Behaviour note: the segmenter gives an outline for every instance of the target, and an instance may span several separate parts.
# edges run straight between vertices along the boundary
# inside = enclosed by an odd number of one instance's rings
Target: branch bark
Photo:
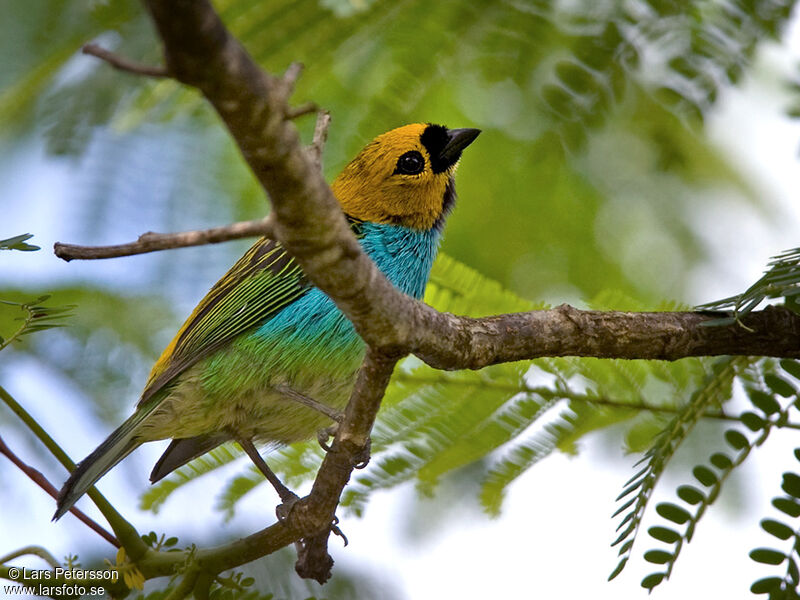
[[[140,235],[137,241],[124,244],[105,246],[84,246],[55,242],[54,251],[56,256],[68,262],[75,259],[89,260],[129,256],[163,250],[217,243],[254,236],[274,236],[274,224],[270,216],[260,219],[207,229],[165,234],[150,232]]]
[[[169,73],[164,67],[144,65],[136,63],[103,48],[96,44],[85,44],[82,49],[82,53],[94,56],[106,62],[114,68],[120,71],[130,73],[136,75],[158,78],[169,77]]]

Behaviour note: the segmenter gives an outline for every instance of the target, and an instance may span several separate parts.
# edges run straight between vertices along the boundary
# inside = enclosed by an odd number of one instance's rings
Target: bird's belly
[[[184,438],[221,432],[262,442],[290,443],[313,437],[317,431],[334,423],[329,417],[280,391],[286,388],[337,410],[342,410],[348,401],[363,355],[363,343],[354,332],[346,336],[329,336],[310,342],[284,336],[252,336],[238,340],[229,347],[196,364],[181,375],[159,406],[147,420],[141,435],[147,439]]]
[[[333,378],[322,376],[309,381],[293,381],[273,376],[269,377],[260,385],[232,389],[231,393],[223,395],[209,394],[195,374],[187,374],[164,400],[148,420],[142,435],[148,439],[184,438],[226,431],[233,437],[255,439],[260,442],[290,443],[313,437],[317,431],[334,423],[329,417],[280,391],[286,387],[313,400],[336,410],[342,410],[348,401],[357,371],[353,371],[349,376]]]

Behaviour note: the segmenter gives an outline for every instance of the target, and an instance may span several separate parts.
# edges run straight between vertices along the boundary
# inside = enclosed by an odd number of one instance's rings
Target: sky
[[[646,519],[631,562],[617,581],[605,583],[616,562],[616,551],[608,546],[614,535],[614,501],[637,458],[608,450],[610,446],[596,435],[583,440],[578,457],[555,454],[533,468],[510,487],[500,519],[489,519],[466,502],[454,504],[444,526],[424,536],[410,535],[407,515],[420,506],[412,485],[375,495],[362,518],[344,517],[342,525],[351,543],[345,550],[335,538],[330,544],[334,559],[341,565],[368,566],[375,576],[414,599],[453,597],[478,600],[486,597],[636,599],[646,597],[638,582],[653,570],[638,557],[651,546],[644,532],[653,518]],[[800,122],[787,118],[785,80],[798,77],[800,58],[800,19],[795,18],[783,45],[765,44],[745,84],[724,94],[708,123],[710,139],[722,149],[781,218],[767,222],[762,214],[731,198],[694,208],[711,258],[693,271],[689,302],[705,302],[740,292],[759,277],[770,255],[798,245],[800,172]],[[773,543],[758,527],[759,518],[773,513],[768,501],[779,488],[779,464],[790,466],[797,438],[779,431],[733,475],[726,492],[701,523],[694,539],[683,551],[672,579],[655,590],[655,598],[743,597],[753,580],[779,571],[751,562],[746,554],[756,545]],[[217,484],[233,471],[197,483],[169,502],[157,516],[137,510],[137,494],[143,483],[130,479],[145,476],[164,445],[149,444],[104,478],[100,486],[144,532],[167,521],[175,530],[190,532],[198,519],[233,537],[262,527],[265,508],[270,515],[276,499],[265,485],[246,498],[234,519],[224,523],[212,507]],[[5,529],[0,537],[0,555],[17,548],[21,539],[47,547],[59,558],[72,550],[75,537],[86,537],[83,526],[69,515],[56,525],[48,521],[54,505],[46,495],[30,493],[30,482],[20,474],[6,469],[10,477],[0,498],[0,513],[13,512],[18,518],[0,520]],[[62,407],[79,405],[80,394],[57,376],[31,364],[16,365],[4,385],[16,395],[43,399],[35,408],[46,427],[79,432],[67,447],[72,456],[84,456],[100,441],[106,428],[87,412],[67,411]],[[30,208],[25,199],[35,198],[57,203],[74,180],[66,165],[45,160],[34,150],[5,165],[3,176],[5,223],[25,223]],[[46,250],[0,262],[0,278],[15,278],[26,268],[26,278],[46,282],[66,275],[67,269],[45,270]],[[37,213],[37,238],[48,240],[58,218],[57,210]],[[654,500],[667,499],[687,475],[667,473]],[[3,428],[8,444],[32,456],[24,441]],[[717,437],[719,430],[700,425],[695,435]],[[79,505],[101,520],[88,501]],[[185,502],[192,502],[193,512],[187,516]],[[116,270],[121,267],[109,265],[91,268]],[[21,233],[15,227],[0,236]]]

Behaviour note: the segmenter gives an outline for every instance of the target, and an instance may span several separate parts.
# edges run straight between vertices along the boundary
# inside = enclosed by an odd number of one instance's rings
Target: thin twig
[[[5,443],[0,436],[0,454],[4,455],[29,478],[53,498],[58,499],[58,491],[52,483],[38,470],[28,465],[17,456]],[[107,541],[119,549],[120,544],[116,537],[80,510],[72,506],[70,510],[77,518]]]
[[[109,246],[83,246],[59,243],[54,244],[54,251],[57,256],[68,262],[74,259],[83,259],[87,260],[111,258],[134,255],[169,249],[217,243],[248,237],[261,236],[274,237],[274,221],[268,216],[261,219],[236,223],[208,229],[164,234],[149,232],[141,235],[136,242]]]
[[[307,102],[296,107],[290,107],[287,111],[286,118],[292,120],[308,114],[317,112],[320,110],[318,105],[313,102]]]
[[[565,400],[610,407],[620,409],[672,414],[681,413],[686,406],[658,406],[642,401],[621,401],[603,397],[583,394],[564,389],[553,389],[545,387],[520,386],[493,381],[482,380],[478,381],[454,378],[444,376],[418,376],[398,371],[393,380],[438,385],[453,385],[506,391],[512,394],[523,393],[536,395],[549,400]],[[741,416],[731,415],[721,412],[702,412],[700,418],[742,423]],[[800,430],[800,424],[789,421],[772,423],[779,428]]]
[[[108,522],[117,537],[133,560],[137,560],[146,552],[148,548],[133,525],[124,518],[96,488],[92,487],[87,494]],[[0,398],[25,424],[59,462],[69,471],[75,470],[75,464],[66,453],[45,430],[4,388],[0,385]]]
[[[327,138],[331,120],[330,112],[326,111],[319,111],[317,119],[312,143],[307,149],[308,154],[318,169],[322,169],[322,155]]]
[[[4,564],[13,559],[23,556],[27,556],[31,555],[39,557],[49,564],[54,569],[61,567],[61,565],[49,551],[42,547],[33,545],[31,546],[27,546],[0,557],[0,564]]]
[[[292,62],[283,74],[282,79],[287,85],[291,93],[304,68],[303,64],[299,62]]]
[[[82,53],[94,56],[106,62],[117,70],[143,76],[158,78],[163,78],[171,76],[166,67],[143,65],[132,61],[103,48],[96,44],[90,43],[82,46]]]

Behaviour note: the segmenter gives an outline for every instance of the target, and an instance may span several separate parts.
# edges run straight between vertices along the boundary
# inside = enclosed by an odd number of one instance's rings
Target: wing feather
[[[181,372],[226,344],[239,335],[261,324],[308,291],[311,286],[299,266],[278,242],[261,237],[209,291],[180,329],[154,366],[142,396],[140,403],[145,401],[163,388]]]
[[[140,405],[168,385],[177,375],[242,334],[262,324],[308,291],[312,286],[296,262],[277,241],[261,237],[211,289],[196,307],[153,367],[139,403]],[[356,237],[361,235],[361,221],[348,216],[349,223]]]

